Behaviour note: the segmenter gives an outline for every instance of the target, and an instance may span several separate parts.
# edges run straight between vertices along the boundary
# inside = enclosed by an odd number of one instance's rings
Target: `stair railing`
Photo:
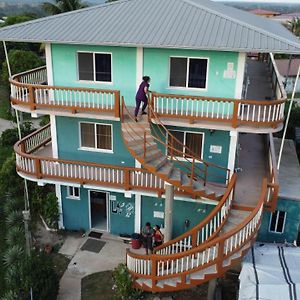
[[[239,261],[254,241],[260,226],[262,219],[263,208],[267,191],[267,181],[264,177],[262,184],[262,191],[258,203],[248,217],[234,228],[226,233],[219,236],[197,247],[184,252],[168,255],[160,255],[156,254],[150,255],[143,255],[132,253],[128,248],[127,253],[127,264],[129,271],[135,280],[135,286],[150,291],[164,291],[163,287],[157,284],[164,280],[171,279],[175,280],[179,278],[179,280],[172,290],[177,290],[187,288],[204,282],[214,278],[222,276],[225,272]],[[203,278],[191,280],[192,273],[202,272]],[[136,281],[139,279],[149,280],[149,285],[141,284]],[[214,268],[214,271],[209,271],[210,266]]]

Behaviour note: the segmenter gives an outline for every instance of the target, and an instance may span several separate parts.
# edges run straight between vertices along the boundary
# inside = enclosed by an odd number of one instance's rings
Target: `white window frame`
[[[208,89],[209,69],[210,58],[208,57],[203,57],[183,56],[170,56],[169,59],[169,70],[168,85],[168,89],[188,90],[205,91],[209,90]],[[206,83],[205,88],[202,88],[188,87],[189,77],[189,71],[190,63],[190,59],[200,59],[207,60],[207,66],[206,79]],[[186,83],[185,87],[173,86],[170,85],[171,71],[171,59],[174,58],[186,58],[187,60],[186,82]]]
[[[103,52],[85,51],[77,51],[76,55],[77,65],[77,80],[78,82],[95,83],[111,85],[113,84],[113,57],[112,52]],[[111,58],[111,81],[96,81],[96,73],[95,56],[97,54],[109,54]],[[79,77],[79,53],[87,53],[93,54],[93,70],[94,80],[80,80]]]
[[[113,132],[113,125],[111,124],[96,122],[90,122],[82,121],[80,122],[79,123],[79,146],[78,150],[84,151],[97,152],[113,154],[114,145]],[[110,126],[111,128],[111,148],[110,150],[106,149],[100,149],[96,147],[97,143],[96,131],[97,133],[96,126],[98,125],[103,125]],[[95,128],[95,147],[88,147],[82,146],[81,133],[81,125],[82,123],[87,124],[94,124]]]
[[[186,134],[189,133],[202,135],[202,142],[201,153],[200,158],[203,159],[204,145],[205,137],[205,133],[203,132],[197,132],[185,130],[181,130],[175,129],[176,130],[170,129],[169,130],[171,133],[175,131],[178,132],[183,132],[184,134],[183,145],[184,143],[184,153],[185,155],[186,143]],[[175,156],[178,160],[187,160],[192,161],[192,158],[187,157]],[[169,136],[167,133],[167,139],[166,144],[168,145],[169,140]],[[168,156],[167,150],[166,148],[166,155]],[[201,163],[203,162],[198,162]]]
[[[75,186],[67,186],[67,198],[70,199],[76,200],[80,200],[80,188]],[[74,189],[77,188],[78,190],[78,196],[75,196],[75,192]],[[70,191],[72,188],[72,193],[70,193]]]
[[[273,214],[272,212],[270,216],[269,227],[269,232],[276,234],[283,234],[285,230],[285,226],[287,213],[288,212],[284,211],[277,210],[277,214],[276,218],[275,229],[273,232],[271,229],[271,223]],[[277,230],[279,215],[280,212],[283,212],[284,214],[284,219],[283,223],[282,232],[277,231]]]

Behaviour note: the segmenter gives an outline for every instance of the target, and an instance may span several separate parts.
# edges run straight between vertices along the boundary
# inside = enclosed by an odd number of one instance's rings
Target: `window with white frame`
[[[96,53],[82,52],[78,52],[78,79],[81,80],[87,81],[108,82],[112,82],[112,55],[109,53]]]
[[[285,222],[286,218],[286,212],[277,210],[271,214],[270,221],[270,225],[269,230],[270,232],[279,233],[283,233],[284,231]]]
[[[203,133],[199,133],[184,131],[170,130],[170,132],[174,138],[173,140],[169,135],[168,138],[168,143],[171,147],[175,149],[175,151],[173,151],[173,155],[179,157],[186,157],[188,158],[193,156],[192,153],[198,155],[201,159],[203,155],[203,143],[204,135]],[[168,148],[168,155],[172,155],[171,154],[172,149]]]
[[[195,88],[202,89],[206,89],[207,85],[208,67],[208,58],[201,58],[179,57],[170,57],[170,79],[169,83],[170,87]]]
[[[80,191],[79,187],[69,186],[68,189],[68,197],[71,198],[76,199],[80,199]]]
[[[83,148],[93,149],[105,151],[112,151],[112,125],[108,124],[92,123],[87,123],[81,122],[80,125],[80,131],[81,143],[80,147]]]

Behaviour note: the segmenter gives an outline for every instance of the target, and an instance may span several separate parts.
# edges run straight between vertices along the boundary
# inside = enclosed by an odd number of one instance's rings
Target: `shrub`
[[[133,285],[132,277],[128,271],[127,265],[123,264],[119,264],[117,268],[113,271],[113,281],[114,285],[113,288],[117,296],[118,297],[125,300],[130,299],[138,299],[140,298],[142,293],[141,291],[134,288]]]
[[[57,198],[55,193],[53,192],[47,194],[46,199],[44,199],[42,206],[42,215],[48,226],[52,227],[53,228],[58,228],[59,212]]]
[[[40,126],[42,127],[48,124],[49,124],[50,120],[50,118],[47,114],[45,117],[44,115],[39,123]]]

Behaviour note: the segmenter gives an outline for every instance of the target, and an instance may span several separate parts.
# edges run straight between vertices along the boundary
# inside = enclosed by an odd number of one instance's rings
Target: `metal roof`
[[[0,29],[0,40],[13,41],[100,45],[153,47],[160,48],[178,48],[250,52],[300,53],[300,41],[279,23],[227,6],[207,0],[119,0],[119,1],[35,20],[7,27]]]

